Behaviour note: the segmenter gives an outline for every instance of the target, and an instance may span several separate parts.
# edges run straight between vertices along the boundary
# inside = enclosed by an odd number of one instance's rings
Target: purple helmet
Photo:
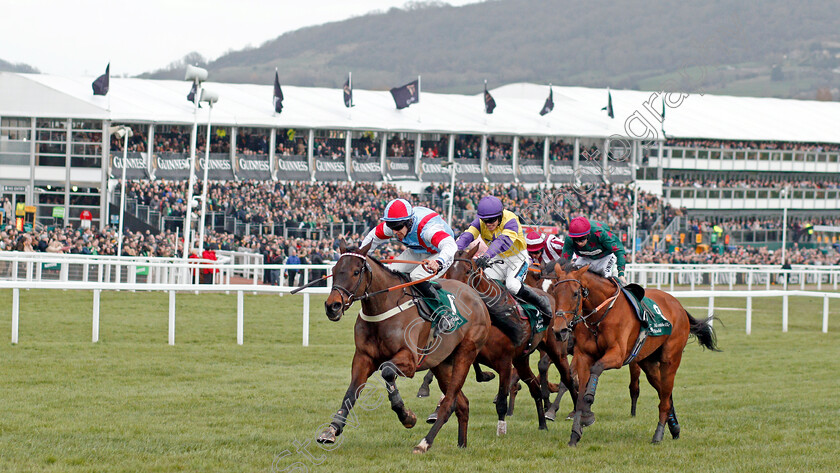
[[[477,209],[477,216],[481,219],[485,219],[499,216],[503,214],[504,206],[500,199],[494,196],[485,196],[479,201]]]

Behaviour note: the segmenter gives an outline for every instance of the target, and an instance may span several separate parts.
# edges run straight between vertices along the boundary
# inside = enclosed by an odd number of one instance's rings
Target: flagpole
[[[201,197],[201,224],[199,234],[200,235],[198,244],[199,256],[203,255],[203,250],[205,231],[206,203],[208,188],[208,178],[210,147],[210,142],[211,116],[213,107],[213,103],[209,102],[207,130],[205,146],[206,146],[204,167],[203,186]]]
[[[420,102],[421,84],[421,77],[418,73],[418,83],[417,100],[418,104]],[[419,109],[418,111],[418,116],[417,120],[419,124],[421,121],[421,113]]]
[[[348,120],[352,120],[352,109],[353,105],[352,100],[352,71],[348,71],[348,85],[351,92],[350,93],[350,105],[348,108]]]
[[[273,114],[272,116],[276,118],[276,107],[277,106],[273,105]],[[278,76],[278,68],[275,68],[275,78],[279,77]],[[274,98],[275,98],[274,94],[274,90],[273,92],[273,98],[272,103],[274,102]]]
[[[195,178],[195,166],[198,118],[197,113],[201,92],[201,85],[199,81],[195,80],[194,82],[196,89],[193,99],[194,103],[194,121],[191,136],[191,141],[189,167],[188,194],[186,218],[184,226],[184,241],[183,258],[186,263],[188,261],[190,248],[190,237],[192,210],[193,189]],[[189,283],[189,269],[185,267],[185,283]]]

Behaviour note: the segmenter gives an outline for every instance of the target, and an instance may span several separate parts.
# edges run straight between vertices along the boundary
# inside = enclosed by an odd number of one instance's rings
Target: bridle
[[[340,259],[346,256],[351,256],[362,259],[364,263],[361,270],[355,285],[351,291],[337,284],[333,280],[332,288],[330,292],[334,291],[338,291],[341,298],[342,304],[341,310],[342,314],[357,300],[364,300],[371,296],[367,292],[367,287],[369,287],[373,275],[368,265],[366,256],[357,253],[349,252],[341,254]],[[367,282],[365,292],[362,296],[357,296],[356,294],[360,287],[366,273],[367,275]],[[345,301],[345,293],[347,297]]]
[[[567,279],[559,280],[552,284],[552,290],[558,285],[565,282],[572,282],[576,283],[580,286],[581,291],[577,297],[578,299],[575,311],[563,311],[559,310],[554,314],[564,317],[570,314],[574,316],[568,324],[570,330],[573,330],[577,324],[582,323],[592,333],[597,336],[597,327],[606,317],[612,308],[620,293],[621,289],[617,285],[615,294],[605,300],[586,315],[582,315],[583,309],[583,301],[589,297],[589,290],[577,279]],[[597,313],[607,305],[607,308],[602,316],[593,323],[588,319]]]

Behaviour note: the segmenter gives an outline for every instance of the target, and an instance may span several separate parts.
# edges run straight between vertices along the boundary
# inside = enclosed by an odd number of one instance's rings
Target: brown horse
[[[506,434],[505,416],[508,412],[508,396],[511,384],[512,366],[516,369],[517,374],[527,385],[537,407],[539,430],[547,429],[543,401],[544,394],[543,388],[529,366],[528,342],[531,337],[531,326],[525,321],[526,338],[518,346],[496,325],[491,326],[487,343],[478,354],[476,361],[495,370],[499,375],[499,388],[495,402],[498,416],[497,435]],[[512,305],[516,303],[512,296],[498,285],[485,277],[484,272],[477,268],[472,259],[479,246],[475,246],[471,249],[458,252],[446,275],[448,279],[467,283],[485,299],[497,300],[496,304]],[[555,336],[553,323],[551,329],[538,334],[533,343],[544,350],[555,364],[560,372],[563,381],[571,392],[577,393],[569,372],[569,366],[562,354],[562,350]],[[549,297],[545,292],[538,291],[542,295]]]
[[[343,240],[340,245],[341,255],[333,269],[333,286],[325,305],[326,316],[333,321],[338,321],[346,310],[356,301],[360,301],[362,311],[356,321],[354,329],[355,352],[352,364],[350,385],[332,422],[317,438],[319,443],[334,443],[346,424],[347,418],[367,380],[379,368],[393,409],[406,429],[416,425],[416,417],[404,404],[396,385],[396,375],[413,377],[416,371],[429,369],[433,371],[441,389],[446,395],[440,410],[441,414],[428,433],[414,449],[414,453],[425,453],[431,446],[440,429],[454,411],[458,421],[458,447],[466,447],[469,404],[461,389],[476,355],[486,343],[490,326],[489,313],[477,293],[461,282],[454,281],[441,281],[442,288],[456,295],[455,305],[468,322],[457,330],[442,333],[433,339],[430,335],[431,324],[420,317],[414,302],[414,295],[404,289],[391,290],[407,282],[404,276],[387,268],[377,260],[366,255],[370,245],[358,250],[346,249]]]
[[[531,266],[526,276],[525,283],[540,289],[544,288],[544,282],[556,279],[554,272],[554,265],[550,264],[543,268],[539,264]],[[630,379],[629,389],[631,402],[631,416],[635,417],[637,404],[640,393],[639,378],[640,380],[641,369],[636,361],[629,363]],[[554,385],[548,382],[551,392],[558,392],[554,402],[548,403],[547,399],[546,411],[546,415],[549,420],[554,420],[558,409],[560,401],[565,391],[564,385]],[[561,335],[561,347],[563,350],[564,361],[571,352],[568,346],[571,339],[566,332]],[[547,374],[549,361],[546,356],[542,356],[538,365],[541,382]],[[572,419],[574,414],[574,409],[567,417],[567,419]],[[558,321],[563,317],[555,317]],[[573,373],[573,378],[577,377]]]
[[[634,358],[630,355],[642,327],[626,297],[621,292],[616,283],[588,271],[588,265],[579,269],[564,261],[555,264],[556,281],[552,285],[551,292],[555,299],[558,315],[562,315],[573,329],[575,339],[573,364],[582,384],[586,380],[586,389],[580,389],[569,446],[576,446],[582,435],[582,427],[591,424],[592,417],[591,406],[594,401],[598,380],[604,370],[619,368]],[[717,351],[715,334],[709,319],[698,321],[689,314],[676,298],[660,290],[648,289],[646,296],[658,304],[664,316],[672,325],[672,334],[647,338],[635,359],[659,395],[659,420],[651,442],[658,443],[663,439],[666,421],[673,439],[679,438],[680,428],[675,412],[672,395],[674,380],[689,335],[695,335],[703,347]]]

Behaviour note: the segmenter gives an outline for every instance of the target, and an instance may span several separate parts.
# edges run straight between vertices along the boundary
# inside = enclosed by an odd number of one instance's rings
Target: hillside
[[[0,72],[32,73],[40,72],[35,68],[26,64],[20,63],[14,64],[4,60],[0,59]]]
[[[418,5],[297,30],[250,49],[228,53],[206,64],[214,81],[271,83],[274,69],[278,67],[283,84],[339,87],[352,70],[355,87],[383,90],[408,81],[421,73],[424,91],[479,93],[485,78],[491,87],[518,81],[618,88],[701,90],[742,95],[814,98],[818,89],[832,90],[840,86],[840,51],[840,2],[829,0],[804,0],[794,4],[780,0],[745,2],[738,0],[715,0],[702,5],[674,0],[651,2],[643,0],[594,0],[590,2],[523,0],[499,0],[457,7],[439,4]],[[183,67],[177,64],[142,76],[149,78],[181,78]]]

